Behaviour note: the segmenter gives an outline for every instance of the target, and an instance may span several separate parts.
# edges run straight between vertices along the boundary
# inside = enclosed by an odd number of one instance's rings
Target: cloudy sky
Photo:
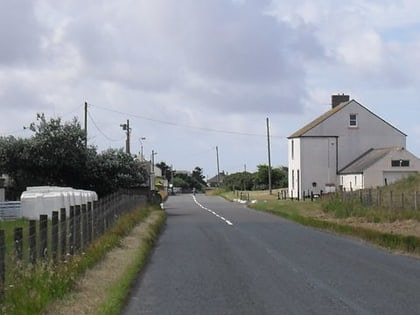
[[[100,150],[124,147],[125,135],[120,125],[129,119],[131,128],[131,152],[138,154],[141,147],[139,138],[145,137],[142,143],[145,156],[149,159],[152,151],[156,151],[155,162],[163,161],[177,169],[191,170],[196,166],[202,167],[205,176],[214,176],[217,171],[216,147],[218,147],[220,169],[232,173],[246,169],[252,171],[260,164],[267,164],[266,117],[270,122],[272,166],[287,165],[287,136],[329,109],[332,94],[346,93],[384,119],[407,134],[407,148],[420,157],[420,109],[418,97],[420,90],[420,3],[416,0],[270,0],[118,0],[113,1],[45,0],[1,0],[0,7],[0,135],[31,136],[22,128],[35,120],[38,112],[68,121],[76,116],[84,122],[84,102],[88,102],[88,142]]]

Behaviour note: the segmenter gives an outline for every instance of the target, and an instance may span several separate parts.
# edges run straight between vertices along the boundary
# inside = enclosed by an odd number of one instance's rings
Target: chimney
[[[342,94],[338,94],[336,95],[332,95],[332,108],[334,108],[340,104],[344,102],[348,102],[350,100],[350,96],[348,95]]]

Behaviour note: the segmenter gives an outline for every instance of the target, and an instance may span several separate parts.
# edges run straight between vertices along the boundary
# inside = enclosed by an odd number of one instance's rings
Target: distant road
[[[166,205],[168,216],[167,225],[159,240],[146,270],[139,278],[123,314],[310,314],[420,314],[420,260],[390,253],[355,240],[302,226],[272,215],[251,210],[242,205],[228,202],[218,197],[196,196],[197,203],[192,195],[171,196]]]

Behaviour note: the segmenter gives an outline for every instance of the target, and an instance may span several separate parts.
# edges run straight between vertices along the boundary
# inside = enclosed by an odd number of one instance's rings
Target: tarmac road
[[[228,202],[220,198],[201,195],[180,195],[170,197],[166,205],[167,225],[160,238],[145,272],[140,275],[126,306],[123,314],[327,314],[420,314],[420,260],[414,258],[392,254],[356,240],[305,227],[272,215],[251,210],[242,205]]]

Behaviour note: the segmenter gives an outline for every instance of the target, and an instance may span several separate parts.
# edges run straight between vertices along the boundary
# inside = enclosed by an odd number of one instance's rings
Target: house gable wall
[[[307,132],[303,137],[320,136],[338,136],[338,169],[343,167],[371,148],[376,148],[397,146],[402,147],[406,147],[406,136],[401,132],[387,123],[354,100],[324,121]],[[349,127],[349,120],[350,114],[356,114],[357,118],[357,127]]]
[[[353,100],[345,104],[342,104],[321,116],[314,121],[293,134],[289,139],[289,196],[296,197],[299,192],[299,198],[311,191],[318,194],[321,190],[326,191],[330,184],[341,185],[345,182],[349,185],[362,188],[368,185],[377,186],[383,184],[383,168],[381,171],[372,169],[371,173],[357,174],[347,174],[343,176],[337,176],[337,171],[343,168],[372,148],[401,147],[406,148],[406,135],[379,117],[357,102]],[[350,126],[350,115],[356,118],[356,126]],[[420,165],[413,164],[413,168],[419,169]],[[294,156],[292,157],[292,146]]]

